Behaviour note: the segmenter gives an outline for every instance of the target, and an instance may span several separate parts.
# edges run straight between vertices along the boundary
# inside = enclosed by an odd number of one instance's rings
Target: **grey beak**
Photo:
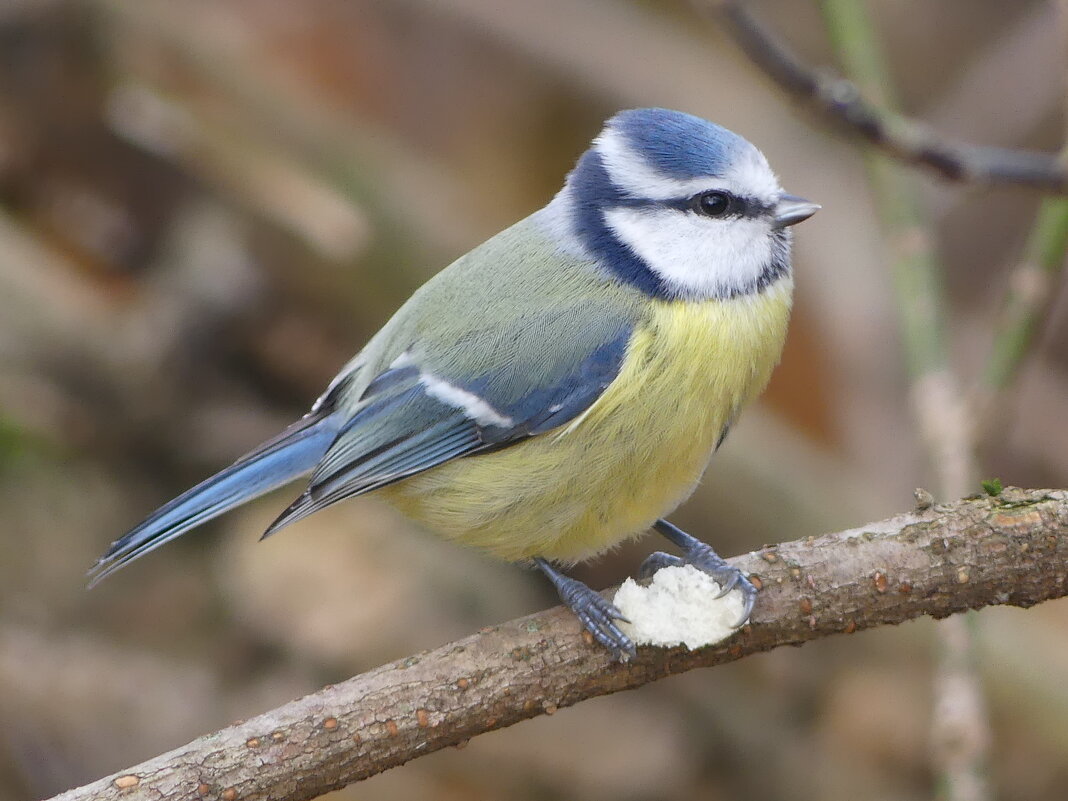
[[[779,227],[791,226],[807,219],[820,209],[820,205],[799,197],[787,194],[782,194],[774,210],[775,223]]]

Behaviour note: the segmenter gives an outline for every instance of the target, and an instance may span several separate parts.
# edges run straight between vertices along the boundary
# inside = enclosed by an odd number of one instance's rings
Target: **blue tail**
[[[315,467],[333,441],[339,424],[336,414],[312,413],[225,469],[166,504],[114,543],[90,571],[90,587],[134,560],[209,520],[231,509],[308,473]]]

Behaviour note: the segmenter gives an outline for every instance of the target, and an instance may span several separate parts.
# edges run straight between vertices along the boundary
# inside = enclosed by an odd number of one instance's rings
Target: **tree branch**
[[[195,741],[122,772],[56,797],[55,801],[176,798],[233,801],[244,799],[309,799],[477,735],[598,696],[640,686],[666,676],[735,660],[756,652],[927,615],[939,617],[996,603],[1026,607],[1068,594],[1068,491],[1006,489],[998,498],[978,497],[914,512],[852,530],[771,546],[731,561],[755,575],[763,587],[751,622],[725,643],[699,650],[640,648],[637,659],[622,665],[581,635],[578,620],[560,607],[492,627],[460,641],[386,665]]]
[[[1068,171],[1055,155],[1013,149],[979,146],[942,137],[917,121],[893,114],[866,101],[852,82],[824,70],[816,70],[804,63],[747,9],[745,0],[692,0],[702,13],[714,13],[717,21],[753,62],[782,89],[825,118],[859,136],[899,160],[931,169],[948,179],[985,184],[1017,184],[1059,193],[1068,193]]]

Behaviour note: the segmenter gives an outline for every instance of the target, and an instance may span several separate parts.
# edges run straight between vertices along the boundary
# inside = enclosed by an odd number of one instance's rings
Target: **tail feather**
[[[321,459],[336,435],[338,426],[337,415],[319,413],[307,416],[225,469],[197,485],[163,506],[113,544],[90,571],[90,587],[136,559],[215,517],[310,472]]]

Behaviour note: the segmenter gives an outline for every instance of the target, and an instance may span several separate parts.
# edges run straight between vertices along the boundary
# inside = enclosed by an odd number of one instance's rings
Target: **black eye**
[[[709,191],[696,196],[693,200],[693,207],[695,211],[706,216],[713,217],[719,217],[725,215],[731,209],[731,197],[728,193],[720,191]]]

